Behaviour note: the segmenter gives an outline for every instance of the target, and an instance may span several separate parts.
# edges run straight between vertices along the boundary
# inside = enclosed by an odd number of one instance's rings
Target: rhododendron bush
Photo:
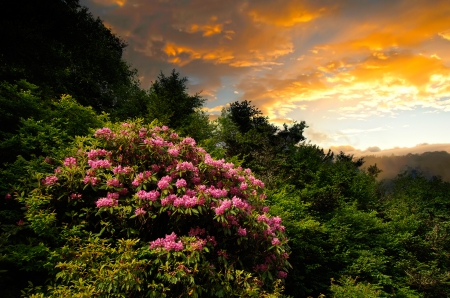
[[[286,239],[280,217],[271,217],[265,204],[264,184],[252,175],[251,171],[220,160],[215,160],[191,138],[181,138],[173,131],[164,126],[145,126],[137,122],[120,124],[97,130],[94,138],[81,138],[70,156],[64,159],[52,174],[40,177],[38,186],[28,195],[20,198],[27,206],[25,223],[49,244],[48,266],[54,281],[44,286],[32,288],[28,290],[42,296],[75,296],[172,297],[278,296],[289,267]]]

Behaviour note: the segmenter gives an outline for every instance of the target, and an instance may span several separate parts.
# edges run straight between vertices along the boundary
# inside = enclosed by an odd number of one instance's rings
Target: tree
[[[35,173],[30,176],[24,193],[18,192],[16,196],[27,208],[20,224],[21,229],[6,246],[0,248],[0,254],[5,254],[3,265],[22,269],[26,268],[37,276],[48,276],[48,283],[36,278],[33,286],[27,289],[28,294],[58,296],[63,294],[74,297],[123,295],[129,297],[230,297],[234,296],[263,297],[278,295],[289,268],[287,241],[280,218],[268,216],[262,182],[254,177],[249,169],[243,169],[223,160],[214,160],[189,137],[183,139],[165,126],[143,126],[139,123],[125,123],[97,130],[94,138],[82,138],[71,148],[69,156],[59,162],[53,173]],[[39,249],[20,249],[32,246]]]
[[[169,77],[162,72],[160,73],[156,81],[153,82],[149,92],[150,99],[147,108],[148,113],[145,117],[151,121],[156,118],[162,123],[178,131],[184,135],[188,135],[200,141],[209,137],[212,129],[210,126],[208,117],[201,109],[206,99],[201,97],[198,93],[191,95],[188,94],[186,84],[188,80],[186,77],[180,77],[180,74],[173,69]]]
[[[216,145],[224,148],[227,159],[238,155],[243,161],[243,165],[250,168],[256,173],[271,187],[274,185],[280,166],[286,160],[289,151],[299,143],[304,140],[303,131],[306,126],[305,122],[295,123],[291,126],[284,124],[282,129],[269,122],[268,117],[264,117],[261,111],[249,101],[243,101],[241,102],[232,102],[228,108],[224,109],[221,116],[218,120],[218,127],[216,133]]]
[[[0,50],[0,81],[6,81],[12,84],[22,79],[26,80],[40,87],[43,94],[50,98],[58,98],[63,94],[69,94],[84,106],[92,106],[97,112],[104,111],[112,113],[114,117],[122,118],[119,112],[124,110],[123,106],[130,100],[134,103],[133,99],[140,98],[144,95],[140,89],[135,70],[131,69],[122,59],[125,42],[112,33],[100,20],[95,18],[89,13],[87,8],[80,5],[78,0],[69,0],[65,1],[53,0],[34,1],[30,0],[19,0],[1,4],[0,15],[0,34],[2,38],[2,46]]]

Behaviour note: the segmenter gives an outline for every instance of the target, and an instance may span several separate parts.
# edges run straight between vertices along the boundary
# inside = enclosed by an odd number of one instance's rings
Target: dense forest
[[[186,78],[175,70],[168,74],[160,73],[147,91],[140,87],[136,71],[121,58],[127,43],[114,34],[75,0],[10,1],[0,9],[0,30],[3,41],[0,56],[0,297],[450,297],[450,182],[416,168],[406,169],[389,180],[376,179],[382,171],[375,165],[342,153],[334,154],[308,142],[303,134],[308,125],[304,122],[276,127],[251,101],[232,102],[214,122],[201,110],[206,100],[199,94],[189,94]]]

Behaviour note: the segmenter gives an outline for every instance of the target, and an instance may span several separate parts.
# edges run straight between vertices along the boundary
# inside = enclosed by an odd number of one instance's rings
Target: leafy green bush
[[[44,249],[40,256],[44,264],[32,270],[46,272],[48,281],[28,288],[28,295],[35,294],[39,297],[84,297],[88,296],[113,297],[173,297],[177,296],[208,297],[254,297],[279,295],[282,282],[289,268],[286,239],[280,217],[270,217],[264,202],[263,183],[252,175],[251,171],[220,160],[213,159],[189,137],[183,139],[166,127],[142,126],[138,123],[125,123],[97,130],[94,138],[81,138],[71,150],[71,156],[64,159],[51,175],[36,173],[36,187],[28,193],[21,193],[17,199],[26,206],[25,218],[21,224],[26,232],[36,236]],[[13,261],[11,251],[20,244],[6,246],[6,260]]]

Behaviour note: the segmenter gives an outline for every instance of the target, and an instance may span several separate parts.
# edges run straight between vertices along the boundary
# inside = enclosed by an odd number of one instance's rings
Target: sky
[[[229,102],[249,100],[276,124],[305,121],[309,127],[304,131],[308,141],[321,147],[359,154],[394,154],[400,152],[450,151],[450,2],[446,0],[421,1],[417,0],[329,0],[80,0],[81,4],[87,6],[93,15],[100,17],[109,29],[128,43],[123,59],[137,69],[142,88],[147,89],[161,71],[167,75],[174,69],[188,78],[189,93],[200,92],[207,100],[205,110],[214,120]]]

